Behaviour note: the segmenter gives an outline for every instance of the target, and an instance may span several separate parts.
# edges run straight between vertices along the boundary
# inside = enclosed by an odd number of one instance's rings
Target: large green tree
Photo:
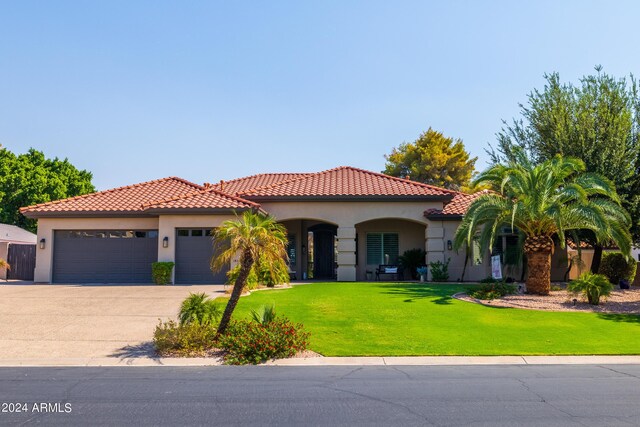
[[[474,185],[484,187],[490,190],[473,201],[455,235],[455,248],[469,245],[477,237],[484,249],[492,247],[495,237],[504,226],[515,228],[524,235],[524,250],[527,260],[527,292],[546,295],[550,289],[551,256],[554,247],[553,236],[558,235],[562,248],[565,244],[565,234],[573,230],[592,230],[599,241],[613,240],[626,255],[630,255],[631,237],[628,230],[629,216],[621,206],[613,183],[601,175],[585,172],[585,164],[579,159],[557,155],[537,165],[531,162],[523,150],[517,149],[513,151],[513,159],[503,164],[498,164],[481,173],[474,181]]]
[[[214,240],[221,254],[212,259],[212,270],[219,270],[228,265],[234,258],[239,257],[240,270],[233,287],[232,293],[223,313],[218,329],[218,334],[223,334],[228,326],[233,313],[245,286],[249,275],[255,264],[259,262],[262,267],[268,268],[273,280],[277,282],[279,270],[286,269],[287,256],[286,249],[288,243],[287,230],[283,225],[276,222],[275,218],[246,210],[241,217],[223,222],[221,226],[214,230]]]
[[[456,190],[467,187],[474,174],[477,157],[471,158],[469,153],[467,152],[461,139],[454,139],[450,137],[446,137],[441,133],[430,128],[415,141],[411,143],[403,143],[398,148],[393,148],[391,154],[385,155],[386,163],[384,173],[392,176],[401,177],[409,176],[413,180],[433,185]]]
[[[631,215],[631,229],[635,242],[640,241],[640,121],[640,100],[635,79],[615,78],[603,72],[601,67],[596,67],[596,73],[582,78],[578,85],[562,83],[557,73],[545,75],[546,83],[542,90],[535,90],[529,94],[526,105],[521,105],[521,118],[506,124],[498,136],[497,151],[492,152],[494,162],[513,158],[514,148],[524,149],[534,162],[541,162],[552,158],[557,154],[579,158],[585,163],[587,171],[603,175],[614,183],[621,198],[622,204]],[[602,248],[592,232],[580,232],[580,237],[597,247],[591,271],[597,272]]]
[[[70,163],[67,159],[61,160],[57,158],[47,159],[43,152],[31,149],[25,154],[16,155],[7,149],[0,147],[0,222],[15,225],[33,231],[37,230],[36,220],[25,218],[19,211],[20,207],[86,194],[95,191],[94,187],[91,182],[92,174],[85,170],[79,170]]]

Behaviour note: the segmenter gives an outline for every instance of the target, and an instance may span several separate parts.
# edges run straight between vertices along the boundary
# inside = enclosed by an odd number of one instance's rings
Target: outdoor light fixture
[[[39,243],[40,250],[41,249],[45,249],[45,245],[46,241],[45,238],[42,238]]]
[[[453,241],[449,240],[447,242],[447,248],[448,250],[452,250],[452,242]]]
[[[169,239],[166,235],[163,239],[163,248],[168,248],[169,244]]]

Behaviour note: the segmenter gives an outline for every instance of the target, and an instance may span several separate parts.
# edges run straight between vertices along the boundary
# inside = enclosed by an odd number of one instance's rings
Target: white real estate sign
[[[502,273],[500,255],[496,255],[491,257],[491,265],[492,277],[499,280],[502,279]]]

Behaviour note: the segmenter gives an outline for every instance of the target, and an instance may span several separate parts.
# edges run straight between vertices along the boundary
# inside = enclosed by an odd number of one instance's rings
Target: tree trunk
[[[465,258],[462,272],[460,280],[462,282],[464,282],[464,277],[466,270],[467,265],[469,258],[469,253],[468,248],[465,252]]]
[[[596,274],[598,274],[601,262],[603,250],[603,247],[600,245],[594,245],[594,252],[592,261],[591,266],[591,273]]]
[[[239,274],[234,284],[232,293],[221,319],[217,332],[218,335],[224,334],[230,322],[232,314],[238,302],[246,283],[246,281],[253,265],[254,261],[251,253],[249,250],[245,250],[241,257],[241,266]]]
[[[527,257],[528,275],[526,283],[527,289],[527,293],[543,295],[548,295],[550,291],[551,255],[553,251],[553,240],[547,236],[531,236],[526,239],[524,245],[524,250]]]

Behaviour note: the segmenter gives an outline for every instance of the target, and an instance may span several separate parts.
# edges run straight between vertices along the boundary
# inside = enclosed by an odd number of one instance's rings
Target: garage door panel
[[[226,282],[226,274],[229,269],[224,267],[220,272],[212,272],[210,267],[211,261],[214,255],[214,249],[213,238],[207,234],[207,230],[197,229],[177,230],[176,243],[176,257],[175,278],[176,284],[221,284]]]
[[[156,230],[149,230],[154,233],[144,232],[138,232],[145,237],[95,237],[96,233],[88,231],[80,232],[56,231],[54,238],[54,256],[53,281],[57,283],[152,283],[151,264],[157,260],[158,239]],[[116,230],[130,236],[131,232]]]

